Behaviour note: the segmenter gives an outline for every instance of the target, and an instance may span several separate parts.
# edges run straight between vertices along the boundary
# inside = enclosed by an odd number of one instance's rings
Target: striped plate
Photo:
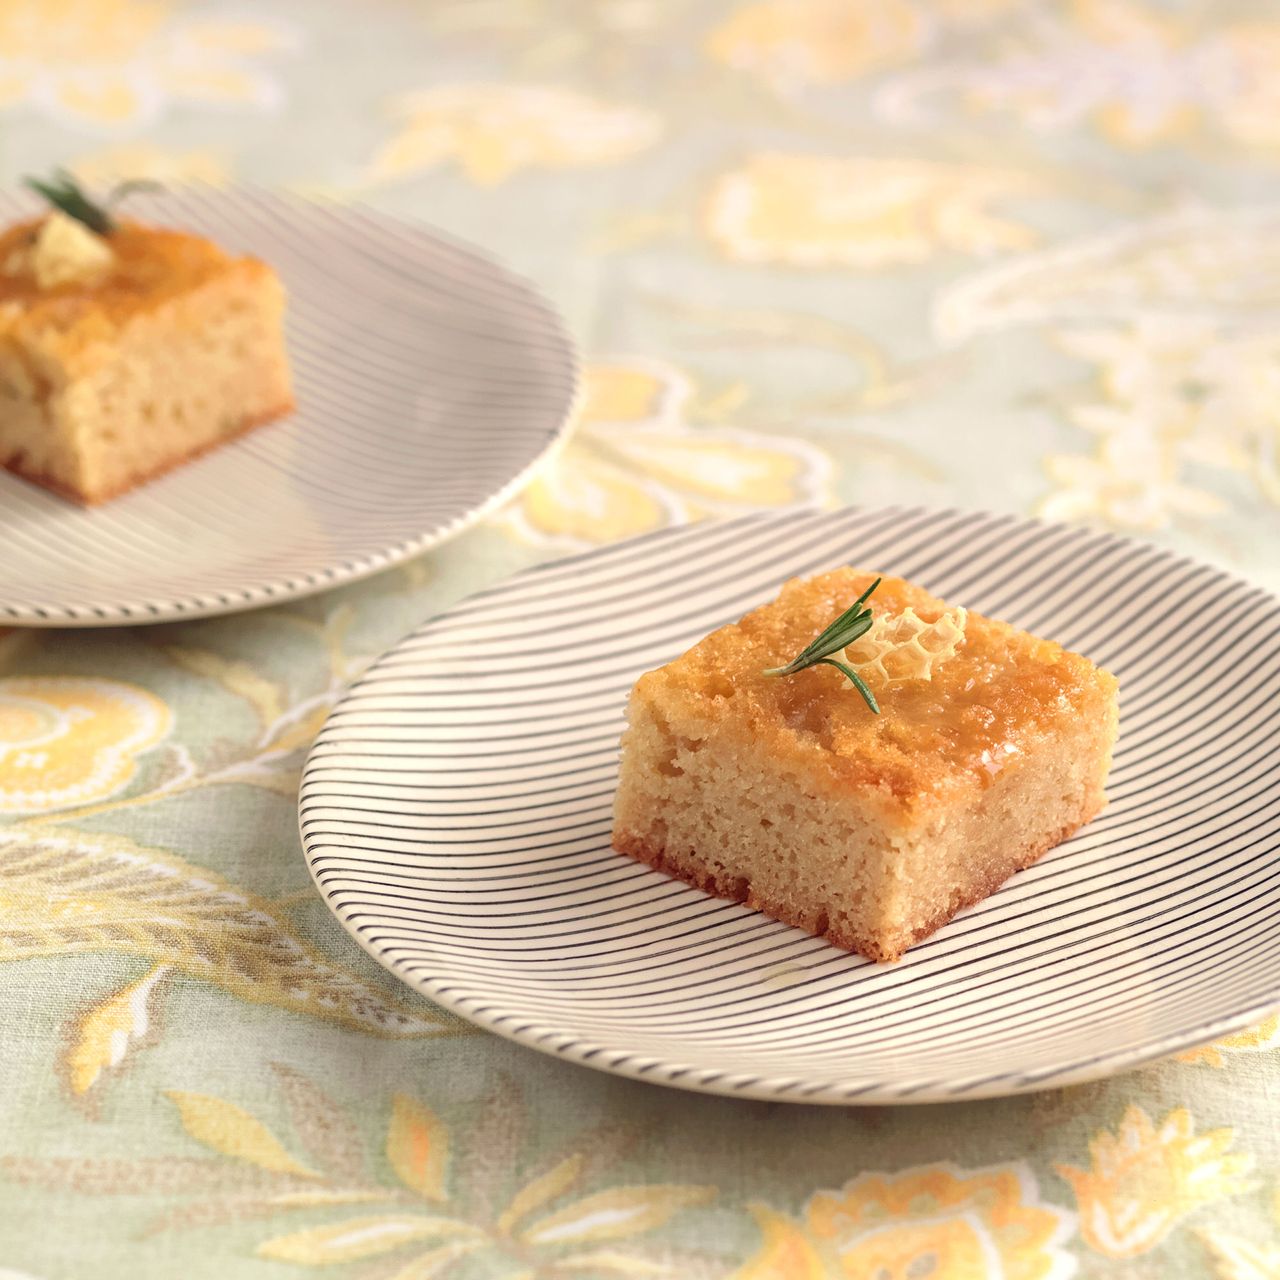
[[[290,291],[288,338],[299,408],[289,419],[263,428],[97,510],[81,510],[0,470],[0,623],[69,627],[112,625],[226,613],[308,594],[383,569],[445,539],[505,500],[562,436],[576,387],[576,355],[557,318],[530,286],[475,252],[419,227],[362,209],[348,209],[244,188],[220,191],[193,188],[129,201],[131,215],[204,233],[228,248],[261,256],[278,270]],[[33,212],[32,203],[12,196],[0,200],[0,224]]]
[[[1276,700],[1280,690],[1280,600],[1220,572],[1113,534],[984,514],[897,509],[776,516],[679,529],[536,569],[463,603],[398,645],[349,691],[318,738],[303,773],[301,823],[306,859],[332,910],[368,952],[412,986],[484,1027],[578,1063],[685,1088],[785,1101],[891,1103],[1004,1095],[1099,1077],[1236,1031],[1280,1002],[1280,784]],[[852,563],[915,579],[943,596],[1057,639],[1108,666],[1121,679],[1122,727],[1105,815],[893,966],[876,967],[740,906],[714,899],[609,851],[610,810],[625,695],[636,677],[775,593],[784,578]]]

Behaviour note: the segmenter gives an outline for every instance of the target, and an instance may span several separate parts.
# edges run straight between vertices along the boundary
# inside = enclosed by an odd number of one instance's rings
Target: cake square
[[[674,661],[639,678],[630,696],[614,815],[613,847],[702,889],[740,902],[876,961],[893,961],[968,905],[984,898],[1100,812],[1117,727],[1116,680],[1084,657],[996,620],[952,608],[919,587],[898,578],[883,578],[870,602],[880,625],[844,651],[880,709],[877,715],[840,670],[816,665],[787,676],[764,674],[792,660],[868,589],[876,575],[843,569],[786,584],[777,599],[711,634]]]
[[[83,504],[103,502],[253,427],[288,412],[293,404],[283,336],[284,288],[269,266],[252,258],[231,256],[203,237],[131,222],[116,222],[100,237],[57,211],[44,219],[17,225],[0,234],[0,466]]]

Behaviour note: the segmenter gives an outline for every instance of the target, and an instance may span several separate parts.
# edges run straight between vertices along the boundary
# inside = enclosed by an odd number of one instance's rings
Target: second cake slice
[[[105,218],[99,234],[56,210],[44,218],[0,232],[0,466],[81,504],[101,503],[291,410],[293,404],[283,330],[285,290],[272,269],[255,258],[230,255],[202,236]]]

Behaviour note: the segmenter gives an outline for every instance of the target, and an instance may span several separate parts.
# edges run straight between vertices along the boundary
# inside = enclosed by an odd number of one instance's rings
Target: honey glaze
[[[17,323],[27,329],[67,330],[87,318],[109,329],[217,277],[235,263],[253,260],[234,259],[204,237],[125,221],[101,241],[111,257],[101,273],[84,276],[73,274],[54,284],[42,283],[34,269],[22,269],[24,256],[30,254],[47,219],[16,224],[0,233],[0,288],[0,334]]]
[[[822,665],[784,677],[762,675],[763,669],[787,662],[856,600],[876,575],[844,568],[810,580],[789,582],[776,600],[706,638],[666,670],[694,698],[731,681],[736,714],[744,712],[758,738],[782,735],[791,740],[779,750],[802,748],[821,756],[823,767],[846,782],[878,786],[905,797],[944,792],[955,786],[984,787],[1062,725],[1065,717],[1087,713],[1095,704],[1101,714],[1110,677],[1098,672],[1088,660],[1002,622],[971,613],[964,618],[962,639],[943,660],[928,665],[929,679],[905,677],[888,662],[859,669],[878,700],[882,714],[873,714],[840,671]],[[939,634],[951,634],[962,612],[902,579],[885,578],[872,601],[877,616],[892,620],[910,610],[925,629],[951,617]]]

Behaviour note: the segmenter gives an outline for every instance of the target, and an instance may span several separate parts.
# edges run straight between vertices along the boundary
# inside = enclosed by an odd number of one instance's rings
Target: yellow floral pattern
[[[696,425],[688,421],[697,393],[691,380],[676,368],[652,360],[622,359],[588,368],[575,432],[561,455],[547,465],[502,521],[524,541],[554,545],[601,543],[713,514],[729,515],[761,508],[824,503],[829,466],[824,454],[794,437],[768,435],[717,425]]]
[[[1211,322],[1248,329],[1261,319],[1265,325],[1267,309],[1277,296],[1273,273],[1280,262],[1280,208],[1229,210],[1193,205],[1152,218],[1127,221],[1101,232],[1068,239],[1047,248],[961,277],[941,290],[932,301],[932,323],[939,339],[950,346],[1025,326],[1182,324]]]
[[[110,954],[143,960],[153,967],[147,976],[116,991],[71,1021],[60,1064],[73,1094],[82,1095],[141,1042],[148,1029],[156,983],[169,970],[215,985],[246,1001],[292,1010],[366,1032],[394,1038],[438,1035],[457,1030],[451,1019],[383,995],[365,980],[333,963],[297,934],[284,914],[267,902],[239,891],[216,875],[125,839],[56,829],[17,826],[0,829],[0,962],[82,954]]]
[[[392,111],[401,128],[375,157],[369,175],[371,182],[396,178],[455,161],[470,180],[482,186],[498,185],[526,168],[560,169],[615,163],[654,144],[662,129],[661,119],[648,107],[619,105],[552,86],[510,86],[487,84],[462,84],[414,92],[397,99]]]
[[[0,955],[7,959],[86,952],[116,952],[178,967],[201,979],[216,982],[255,1002],[274,1003],[390,1035],[415,1034],[439,1028],[444,1023],[425,1011],[382,999],[371,988],[342,974],[291,932],[284,917],[267,903],[241,893],[204,872],[123,839],[44,829],[36,832],[13,826],[0,833],[3,874],[0,901]]]
[[[1062,331],[1056,337],[1062,351],[1095,365],[1101,395],[1071,404],[1068,418],[1094,439],[1091,453],[1047,455],[1046,466],[1055,491],[1042,502],[1041,513],[1054,518],[1094,517],[1121,527],[1154,530],[1179,520],[1219,516],[1226,503],[1196,478],[1218,469],[1251,478],[1262,498],[1280,507],[1280,423],[1274,408],[1280,385],[1280,329],[1240,331],[1213,321],[1152,318],[1121,329]]]
[[[898,1175],[862,1175],[835,1192],[819,1192],[810,1199],[801,1221],[794,1222],[762,1206],[753,1210],[764,1237],[760,1252],[732,1280],[909,1280],[917,1276],[953,1280],[978,1280],[998,1274],[1003,1280],[1062,1280],[1074,1272],[1074,1261],[1062,1247],[1069,1220],[1059,1211],[1041,1202],[1035,1184],[1024,1169],[1014,1166],[969,1170],[940,1165],[910,1170]]]
[[[701,518],[844,503],[978,507],[1112,526],[1280,588],[1280,11],[1261,0],[463,0],[353,5],[347,0],[0,0],[0,157],[5,191],[60,164],[100,192],[121,178],[283,186],[426,220],[508,261],[553,297],[584,351],[583,397],[568,445],[503,512],[412,563],[330,593],[219,620],[90,632],[0,628],[0,1094],[0,1278],[133,1277],[141,1258],[175,1276],[328,1276],[353,1280],[1280,1280],[1275,1125],[1280,1017],[1118,1079],[1010,1101],[880,1109],[773,1108],[665,1091],[576,1069],[475,1031],[379,971],[334,923],[297,852],[301,763],[335,701],[375,657],[430,615],[532,561]],[[399,780],[433,806],[429,777]]]
[[[259,60],[288,50],[296,44],[294,36],[278,23],[198,21],[179,16],[170,0],[0,0],[0,109],[24,106],[73,124],[120,127],[155,121],[173,103],[215,103],[263,109],[280,105],[281,84],[259,66]]]
[[[1129,1107],[1115,1133],[1103,1129],[1090,1141],[1091,1168],[1058,1165],[1058,1171],[1070,1183],[1078,1203],[1082,1236],[1093,1250],[1109,1258],[1130,1258],[1148,1252],[1162,1242],[1182,1219],[1202,1206],[1250,1189],[1247,1175],[1253,1163],[1249,1155],[1230,1152],[1235,1136],[1233,1129],[1221,1128],[1197,1135],[1191,1115],[1181,1107],[1169,1113],[1157,1126],[1139,1106]]]
[[[741,1269],[735,1272],[731,1280],[826,1280],[831,1273],[816,1243],[812,1241],[802,1225],[764,1205],[755,1204],[749,1207],[762,1237],[760,1249]]]
[[[756,74],[779,90],[844,80],[907,61],[924,46],[930,25],[922,10],[907,0],[763,0],[740,8],[706,38],[707,54],[727,67]]]
[[[1179,1054],[1178,1059],[1183,1062],[1204,1065],[1219,1069],[1226,1066],[1228,1056],[1238,1053],[1260,1053],[1280,1049],[1280,1012],[1272,1014],[1254,1026],[1208,1045]]]
[[[781,263],[802,267],[883,268],[924,261],[945,250],[985,254],[1028,247],[1035,238],[1028,226],[996,216],[988,206],[994,201],[1035,192],[1038,182],[1017,172],[898,159],[765,154],[753,157],[741,168],[725,174],[715,183],[706,206],[705,233],[728,258],[744,263]]]
[[[1116,147],[1132,148],[1224,138],[1249,146],[1274,147],[1280,139],[1276,74],[1280,67],[1280,25],[1273,18],[1206,21],[1203,14],[1180,12],[1146,0],[1071,0],[1029,21],[1003,55],[971,64],[957,59],[908,74],[888,93],[888,115],[898,120],[957,106],[976,114],[1005,113],[1039,131],[1054,131],[1088,123]]]
[[[1091,384],[1064,387],[1053,395],[1056,409],[1079,433],[1080,448],[1047,450],[1040,461],[1048,483],[1037,512],[1056,519],[1086,519],[1144,532],[1218,524],[1230,515],[1229,494],[1243,481],[1263,510],[1280,507],[1280,430],[1273,407],[1280,378],[1280,327],[1267,315],[1276,253],[1274,210],[1224,213],[1194,208],[1030,254],[971,276],[940,294],[933,306],[934,329],[944,342],[961,347],[989,335],[1035,326],[1056,349],[1091,372]]]
[[[171,729],[171,716],[165,704],[141,688],[113,681],[72,677],[0,678],[0,813],[23,814],[46,812],[103,799],[125,787],[134,775],[138,757],[163,740]]]
[[[224,1189],[170,1209],[152,1226],[155,1231],[308,1212],[312,1224],[262,1238],[254,1252],[259,1259],[307,1268],[392,1256],[397,1277],[455,1276],[452,1264],[475,1254],[510,1276],[512,1266],[531,1266],[527,1276],[589,1275],[656,1276],[677,1280],[678,1271],[645,1258],[644,1238],[678,1216],[713,1202],[715,1187],[672,1183],[616,1183],[590,1188],[615,1159],[616,1138],[583,1130],[544,1170],[517,1178],[512,1194],[495,1200],[488,1185],[458,1189],[451,1148],[467,1134],[454,1134],[440,1114],[412,1093],[394,1093],[381,1128],[385,1176],[350,1115],[314,1080],[295,1068],[276,1063],[272,1067],[291,1122],[287,1139],[243,1105],[217,1095],[171,1090],[166,1094],[187,1137],[232,1164]],[[0,1158],[0,1171],[21,1182],[59,1185],[78,1190],[105,1189],[91,1160],[72,1170],[58,1161]],[[483,1123],[501,1106],[518,1115],[521,1105],[518,1085],[508,1081],[505,1098],[481,1099]],[[101,1162],[124,1186],[146,1176],[146,1168],[108,1160]],[[169,1195],[186,1192],[190,1168],[174,1161]],[[510,1159],[519,1159],[527,1138],[518,1120],[509,1128]],[[495,1183],[510,1170],[500,1167],[489,1174]]]
[[[1216,1280],[1280,1280],[1280,1245],[1266,1243],[1260,1244],[1225,1231],[1206,1229],[1198,1233],[1213,1261]]]
[[[73,161],[70,167],[74,174],[91,189],[104,190],[123,180],[141,179],[169,186],[192,182],[222,185],[230,176],[229,162],[220,152],[210,149],[172,150],[149,144],[121,144],[88,153]]]
[[[83,1017],[73,1022],[61,1065],[70,1093],[77,1098],[83,1098],[100,1080],[106,1071],[120,1066],[129,1052],[141,1046],[153,1030],[157,987],[170,970],[168,964],[156,964],[140,979],[92,1006]]]

